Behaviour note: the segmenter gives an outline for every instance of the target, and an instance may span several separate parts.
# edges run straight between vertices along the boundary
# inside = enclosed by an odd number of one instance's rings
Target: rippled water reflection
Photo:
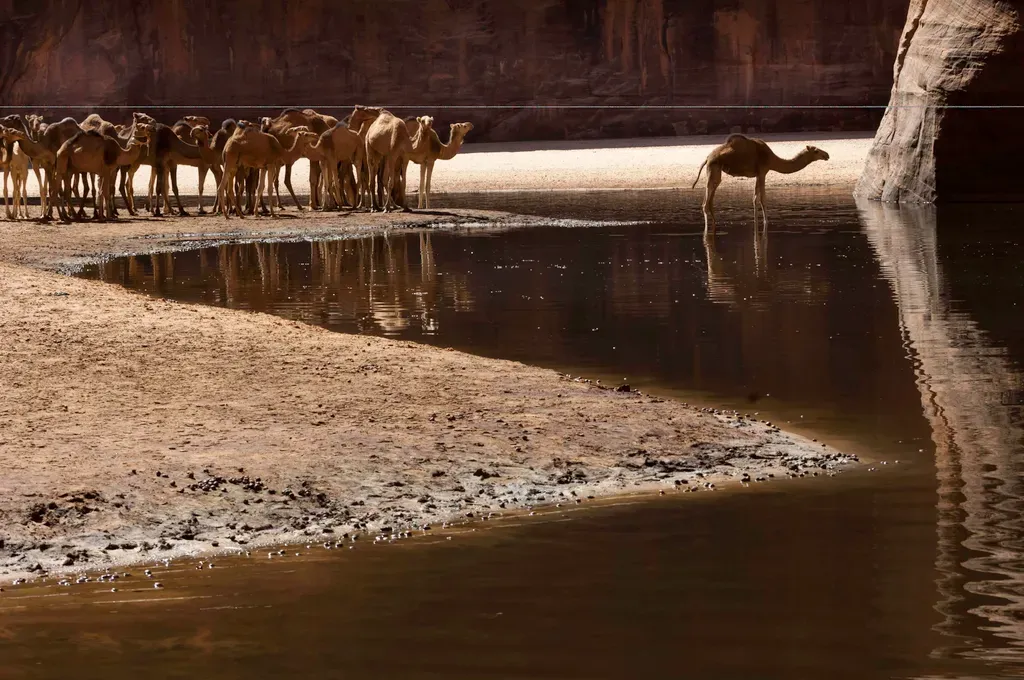
[[[1024,560],[1022,556],[1022,384],[1024,276],[1017,207],[913,209],[854,203],[844,195],[806,191],[774,196],[767,237],[754,238],[745,199],[719,208],[724,228],[712,242],[701,239],[699,213],[675,192],[460,197],[478,207],[518,207],[535,213],[595,220],[589,227],[465,233],[416,233],[318,243],[239,245],[109,262],[85,274],[176,299],[269,312],[341,330],[384,334],[562,368],[766,413],[789,427],[816,432],[889,463],[883,473],[690,503],[662,501],[466,540],[453,551],[450,545],[357,560],[295,563],[297,584],[260,568],[235,571],[231,587],[184,580],[180,587],[235,602],[264,603],[288,628],[287,641],[314,640],[317,671],[345,661],[363,677],[647,677],[654,673],[700,677],[1017,677],[1024,669]],[[264,639],[269,616],[255,610],[223,615],[167,604],[160,614],[121,611],[120,620],[185,631],[208,622],[206,659],[233,659],[239,669],[283,669],[284,642]],[[57,606],[38,610],[13,635],[67,629]],[[112,657],[132,667],[143,648],[128,644]],[[167,664],[188,668],[178,655],[150,651]],[[241,629],[263,643],[242,650]],[[617,225],[598,221],[640,218],[650,224]],[[79,614],[92,625],[107,608]],[[414,651],[409,658],[393,655],[395,645]],[[335,637],[352,647],[331,649]]]

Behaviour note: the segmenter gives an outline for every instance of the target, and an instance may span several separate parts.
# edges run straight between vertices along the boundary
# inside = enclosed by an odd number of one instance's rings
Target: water
[[[48,590],[0,601],[0,641],[7,641],[0,678],[66,674],[84,666],[115,677],[158,668],[167,676],[261,677],[282,673],[302,677],[630,678],[657,675],[728,678],[1019,677],[1024,671],[1024,558],[1021,419],[1024,275],[1018,207],[914,209],[855,204],[843,194],[805,191],[770,195],[772,224],[765,240],[754,238],[747,196],[725,195],[717,239],[705,245],[692,201],[670,192],[461,197],[468,204],[592,220],[591,226],[465,233],[414,233],[322,243],[243,245],[113,261],[84,273],[180,300],[265,311],[342,330],[383,334],[571,370],[668,394],[754,409],[791,428],[816,433],[888,464],[881,474],[785,483],[709,498],[669,498],[604,507],[438,540],[279,561],[242,560],[231,569],[163,574],[167,591],[46,597]]]

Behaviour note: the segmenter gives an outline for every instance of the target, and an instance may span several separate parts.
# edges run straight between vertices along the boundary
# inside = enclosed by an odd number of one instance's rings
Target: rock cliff
[[[477,125],[474,140],[559,139],[726,132],[736,126],[764,131],[819,129],[874,129],[881,113],[855,109],[801,110],[801,105],[884,105],[892,82],[892,65],[909,0],[375,0],[163,0],[158,3],[115,0],[0,0],[0,104],[35,108],[81,106],[67,113],[80,116],[86,108],[134,106],[153,112],[163,106],[184,105],[215,118],[271,112],[288,104],[343,112],[356,102],[383,104],[404,115],[434,112],[441,122],[470,119]],[[594,107],[725,105],[727,109],[530,109],[531,104]],[[791,109],[742,108],[765,105],[793,105]],[[111,110],[106,115],[114,120],[127,114]]]
[[[1022,0],[912,0],[896,59],[890,104],[881,123],[856,193],[866,198],[888,201],[915,202],[988,200],[1019,200],[1024,198],[1024,166],[1019,159],[1024,147],[1016,131],[1022,111],[995,107],[1024,105],[1024,82],[1021,71],[1024,62],[1024,33],[1021,26]]]

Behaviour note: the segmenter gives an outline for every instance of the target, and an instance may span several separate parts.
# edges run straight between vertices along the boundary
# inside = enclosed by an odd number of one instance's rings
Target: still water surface
[[[402,234],[317,243],[250,244],[112,261],[83,274],[174,299],[268,312],[344,331],[382,334],[559,368],[668,394],[753,410],[888,464],[875,475],[784,483],[710,498],[670,498],[597,508],[443,540],[270,562],[241,561],[231,569],[165,574],[169,588],[159,593],[77,595],[0,600],[0,646],[6,647],[0,678],[50,676],[86,666],[115,678],[158,668],[161,676],[263,677],[628,678],[841,678],[1020,677],[1024,670],[1024,430],[1020,405],[1024,351],[1024,257],[1018,207],[901,208],[855,204],[844,194],[805,190],[774,195],[769,233],[755,238],[746,196],[723,202],[717,238],[705,242],[697,209],[675,192],[464,196],[456,202],[586,220],[572,227]]]

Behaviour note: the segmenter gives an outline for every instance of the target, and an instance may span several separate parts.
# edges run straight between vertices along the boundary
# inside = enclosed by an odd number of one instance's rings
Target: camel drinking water
[[[695,188],[703,169],[707,166],[707,182],[705,196],[702,206],[705,222],[705,231],[715,230],[714,198],[716,190],[721,182],[723,173],[735,177],[756,178],[754,197],[755,225],[757,217],[757,210],[759,206],[765,227],[767,223],[764,205],[765,178],[769,170],[787,174],[799,171],[814,161],[830,159],[825,151],[813,146],[807,146],[791,159],[784,159],[777,156],[763,140],[734,133],[721,145],[712,150],[698,171],[698,175],[691,188]]]

